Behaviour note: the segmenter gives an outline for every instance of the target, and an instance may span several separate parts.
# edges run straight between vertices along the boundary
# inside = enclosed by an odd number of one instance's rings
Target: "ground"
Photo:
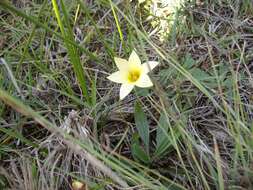
[[[130,1],[92,0],[81,1],[59,0],[17,0],[9,1],[0,1],[0,163],[0,189],[25,189],[29,190],[66,189],[80,190],[111,189],[150,189],[154,190],[179,189],[211,190],[216,189],[253,189],[253,95],[252,71],[253,55],[253,4],[251,0],[211,0],[185,1],[171,10],[165,0]],[[120,85],[107,79],[110,74],[118,70],[114,58],[128,59],[134,49],[143,63],[147,61],[156,61],[160,64],[148,74],[154,85],[149,88],[136,88],[122,100],[118,100]]]

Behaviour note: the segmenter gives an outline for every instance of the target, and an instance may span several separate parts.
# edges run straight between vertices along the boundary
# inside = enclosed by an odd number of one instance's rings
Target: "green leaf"
[[[168,148],[171,147],[172,144],[170,140],[170,133],[169,135],[168,131],[170,124],[165,114],[163,113],[162,113],[159,120],[157,128],[156,139],[156,150],[154,154],[155,157],[159,157],[163,155],[167,150],[168,152]]]
[[[157,147],[161,146],[163,143],[163,141],[167,141],[168,143],[168,137],[167,139],[168,133],[168,129],[169,125],[166,117],[165,114],[162,113],[159,120],[157,128],[157,132],[156,137]]]
[[[149,94],[149,89],[147,88],[135,88],[136,95],[142,97],[148,96]]]
[[[196,64],[195,60],[193,59],[189,53],[188,52],[184,58],[183,62],[183,66],[187,69],[189,69],[193,67],[194,65],[195,64]]]
[[[191,69],[191,71],[190,71],[193,77],[199,81],[209,80],[211,77],[209,74],[202,70],[198,68],[193,68],[195,69]]]
[[[146,147],[146,151],[149,152],[149,126],[147,120],[147,118],[140,104],[141,103],[136,102],[135,105],[135,114],[134,112],[135,123],[139,134]]]
[[[132,155],[136,161],[137,160],[144,162],[145,164],[149,164],[150,163],[150,159],[148,154],[145,151],[140,144],[139,140],[139,136],[138,134],[134,134],[132,140],[131,149]]]

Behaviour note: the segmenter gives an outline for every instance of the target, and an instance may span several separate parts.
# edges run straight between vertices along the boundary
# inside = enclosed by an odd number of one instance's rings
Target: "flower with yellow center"
[[[141,64],[141,61],[139,57],[134,50],[132,52],[128,60],[127,60],[120,58],[115,57],[114,59],[119,71],[113,73],[109,76],[107,78],[112,81],[118,83],[122,84],[120,88],[120,98],[121,100],[127,96],[132,90],[135,86],[145,88],[153,86],[153,84],[148,75],[148,72],[155,68],[159,63],[155,61],[149,61],[145,63]]]

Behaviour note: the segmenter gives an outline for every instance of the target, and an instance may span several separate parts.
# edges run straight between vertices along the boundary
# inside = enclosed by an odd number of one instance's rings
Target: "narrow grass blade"
[[[114,20],[115,20],[119,35],[122,43],[124,44],[123,34],[119,23],[117,15],[114,8],[111,0],[110,0],[110,4],[114,18]]]
[[[44,29],[48,32],[52,34],[53,34],[61,39],[65,40],[66,41],[70,44],[77,48],[81,51],[88,55],[91,59],[98,62],[103,62],[99,58],[82,46],[79,45],[72,41],[68,39],[64,39],[64,37],[60,34],[51,29],[50,27],[45,24],[41,23],[37,18],[32,15],[28,15],[16,8],[12,6],[8,3],[4,1],[0,1],[0,6],[7,10],[8,10],[21,17],[31,22]]]
[[[79,54],[76,47],[69,43],[69,41],[72,41],[74,44],[74,39],[70,24],[68,21],[68,15],[64,5],[63,1],[60,1],[64,17],[64,19],[67,29],[67,31],[65,31],[64,25],[62,20],[56,0],[52,0],[52,2],[54,10],[57,20],[59,26],[63,37],[64,42],[67,48],[71,63],[73,66],[77,79],[82,90],[82,92],[86,100],[90,105],[91,101],[89,96],[88,87],[85,76],[84,75],[84,71],[81,63]],[[69,40],[64,40],[67,39]]]
[[[3,64],[6,68],[8,74],[13,84],[17,91],[20,95],[23,100],[24,98],[24,97],[20,89],[14,76],[10,68],[6,62],[3,58],[0,58],[0,65]]]
[[[219,150],[217,142],[215,138],[213,138],[214,142],[214,147],[215,157],[216,163],[218,174],[218,180],[219,188],[220,190],[224,190],[224,180],[222,172],[221,161]]]
[[[140,184],[149,189],[165,189],[165,186],[160,183],[159,184],[155,183],[156,180],[147,174],[142,173],[143,171],[136,163],[135,170],[128,166],[134,163],[129,160],[121,158],[121,159],[115,157],[111,155],[106,154],[102,151],[99,151],[99,147],[93,147],[97,145],[95,144],[91,145],[85,142],[73,137],[67,133],[63,131],[50,122],[35,111],[7,93],[5,90],[0,89],[0,99],[5,103],[10,106],[17,111],[27,116],[32,118],[48,130],[61,136],[65,143],[69,144],[70,147],[78,154],[82,156],[88,156],[84,154],[86,151],[105,163],[111,167],[105,170],[107,175],[111,176],[113,172],[112,169],[116,171],[118,175],[122,176],[125,179],[132,182],[133,185],[140,185]],[[150,172],[155,173],[153,174],[158,175],[170,184],[175,187],[179,189],[185,189],[184,187],[158,174],[151,170]],[[122,183],[116,179],[119,183]]]

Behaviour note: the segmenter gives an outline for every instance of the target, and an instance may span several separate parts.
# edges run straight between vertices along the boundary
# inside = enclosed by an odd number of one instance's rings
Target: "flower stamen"
[[[127,77],[129,82],[132,83],[136,82],[139,78],[141,74],[140,70],[130,70]]]

